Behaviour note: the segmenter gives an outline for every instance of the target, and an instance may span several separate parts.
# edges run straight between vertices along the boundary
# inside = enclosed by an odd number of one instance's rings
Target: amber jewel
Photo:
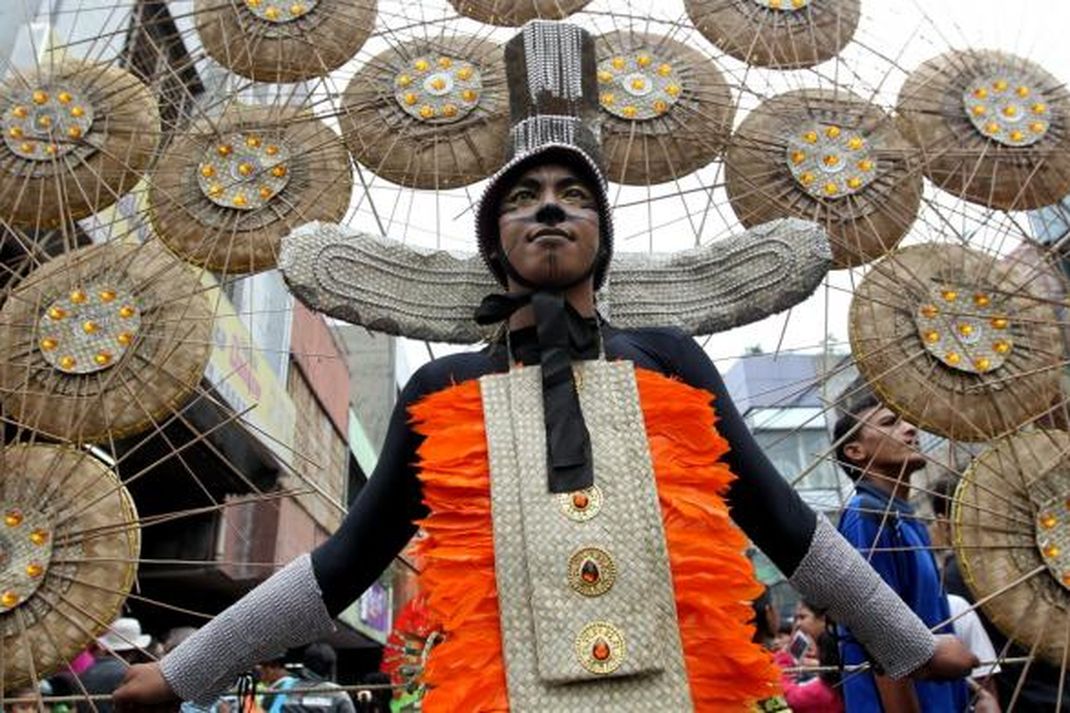
[[[575,508],[579,510],[585,510],[590,503],[589,498],[584,492],[577,492],[572,495],[572,503]]]
[[[610,658],[611,652],[609,645],[604,639],[600,638],[595,641],[592,647],[592,655],[595,660],[600,661],[605,661]]]
[[[597,564],[592,559],[586,559],[581,568],[581,577],[583,581],[589,584],[593,584],[598,582],[601,576],[601,574]]]

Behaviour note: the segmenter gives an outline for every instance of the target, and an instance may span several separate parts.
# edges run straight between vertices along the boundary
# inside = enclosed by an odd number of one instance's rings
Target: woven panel
[[[6,614],[0,614],[0,633],[3,637],[4,687],[8,690],[43,679],[62,668],[99,635],[117,618],[134,580],[140,548],[140,532],[133,502],[117,476],[86,451],[48,445],[16,445],[0,451],[0,473],[18,473],[18,478],[0,478],[0,509],[13,506],[36,507],[51,520],[52,561],[40,587],[30,599]],[[16,534],[13,528],[6,528],[8,537]]]
[[[50,227],[84,217],[109,206],[141,179],[142,173],[153,157],[160,135],[160,118],[157,103],[149,89],[132,74],[118,67],[86,62],[71,61],[27,71],[17,78],[0,86],[0,116],[7,116],[16,103],[16,95],[25,94],[27,86],[39,86],[55,92],[65,89],[78,93],[87,103],[94,116],[91,128],[77,139],[64,138],[65,146],[74,141],[77,145],[70,153],[48,160],[26,160],[6,150],[0,153],[0,212],[7,221],[36,228]],[[46,142],[31,141],[38,153],[46,151]]]
[[[533,19],[558,20],[582,9],[591,0],[449,0],[450,4],[461,14],[477,21],[493,25],[518,27]]]
[[[1058,376],[1062,349],[1061,334],[1048,300],[1033,291],[1041,284],[1029,267],[957,246],[928,244],[898,250],[874,266],[858,286],[851,304],[849,332],[852,354],[861,373],[888,406],[921,428],[958,440],[981,441],[1012,431],[1049,410],[1061,399]],[[983,372],[954,368],[934,355],[919,324],[919,315],[926,306],[940,307],[932,331],[961,354],[965,363],[969,358],[963,339],[955,330],[959,321],[971,318],[975,324],[972,336],[985,344],[1000,340],[1012,346],[999,366]],[[988,319],[974,320],[976,295],[986,296],[992,302],[987,312],[1006,316],[1006,325],[994,330]],[[943,302],[937,293],[945,288],[955,292],[955,303]]]
[[[1070,494],[1070,434],[1060,431],[1038,431],[1018,434],[996,441],[969,466],[955,494],[952,513],[954,546],[966,582],[977,601],[990,598],[981,609],[1002,633],[1028,651],[1035,647],[1036,654],[1055,667],[1063,667],[1070,603],[1066,587],[1045,568],[1037,541],[1038,515],[1043,515],[1042,505],[1051,500],[1065,501]],[[1055,522],[1052,531],[1065,531],[1070,524],[1063,519]],[[1039,573],[1027,576],[1039,568]]]
[[[317,220],[342,220],[348,207],[352,189],[352,179],[347,151],[334,131],[307,112],[289,107],[255,107],[234,105],[217,119],[200,121],[173,141],[155,167],[149,197],[149,211],[153,226],[167,246],[185,260],[219,272],[235,274],[261,271],[275,267],[282,237],[298,225]],[[236,135],[254,137],[266,144],[276,142],[286,148],[290,157],[284,164],[289,179],[284,188],[254,211],[219,206],[206,195],[197,180],[204,156]],[[257,190],[254,182],[249,191]]]
[[[828,231],[836,268],[865,264],[894,248],[914,224],[920,205],[924,180],[913,148],[899,133],[895,124],[882,108],[841,90],[806,89],[787,92],[769,99],[748,114],[733,137],[725,159],[725,178],[730,204],[743,226],[754,226],[778,218],[790,216],[817,221]],[[850,196],[844,192],[833,197],[815,196],[803,187],[792,172],[789,147],[810,132],[824,133],[832,127],[847,140],[848,135],[864,143],[864,152],[836,151],[840,172],[826,174],[835,179],[836,190],[847,191],[847,177],[868,182]],[[861,155],[874,163],[869,171],[859,171],[856,164]],[[816,159],[822,152],[805,143],[805,155]],[[816,187],[825,182],[817,178]],[[813,171],[810,180],[820,173]]]
[[[601,132],[608,179],[617,183],[636,185],[652,185],[680,178],[707,165],[717,157],[728,142],[735,112],[733,100],[725,79],[712,59],[684,43],[662,36],[630,32],[614,32],[595,38],[597,55],[600,64],[615,59],[631,60],[641,55],[648,64],[637,73],[625,75],[625,81],[634,81],[637,75],[649,85],[658,75],[658,67],[671,67],[676,98],[664,95],[673,102],[666,105],[659,116],[638,120],[623,118],[607,110],[603,103]],[[602,85],[603,94],[612,93],[615,108],[633,101],[648,101],[654,93],[641,97],[630,97],[626,89],[615,91]]]
[[[831,262],[826,235],[817,225],[798,220],[778,220],[716,243],[672,254],[623,253],[616,257],[605,289],[600,294],[600,309],[619,327],[677,326],[689,334],[709,334],[756,321],[797,304],[810,295],[826,274]],[[456,343],[474,343],[488,336],[475,323],[471,315],[484,296],[500,289],[479,256],[462,257],[442,251],[420,250],[392,240],[350,233],[338,225],[308,224],[285,238],[279,264],[292,293],[312,309],[377,331],[419,339]]]
[[[591,520],[576,523],[563,516],[557,497],[546,490],[546,450],[542,411],[541,369],[527,368],[480,379],[490,460],[496,572],[510,701],[512,709],[557,711],[595,705],[622,711],[689,710],[691,706],[660,511],[632,364],[596,361],[576,366],[580,403],[591,437],[596,483],[605,496],[600,512]],[[593,674],[580,663],[577,636],[592,622],[606,622],[620,631],[626,645],[618,667],[609,674]],[[567,565],[573,552],[586,547],[599,547],[616,562],[617,578],[612,587],[600,596],[586,596],[570,588]]]
[[[294,82],[326,75],[342,65],[356,54],[373,31],[376,18],[376,0],[318,0],[312,8],[299,18],[277,23],[264,19],[252,11],[253,4],[238,0],[197,0],[194,9],[198,34],[207,54],[234,73],[259,81],[270,82]],[[288,12],[289,4],[280,2],[284,13]]]
[[[344,139],[354,159],[381,178],[407,187],[422,189],[447,189],[460,187],[482,180],[499,168],[504,160],[509,124],[506,78],[501,46],[489,40],[465,36],[457,36],[407,42],[382,52],[367,62],[346,87],[342,96],[342,112],[339,118]],[[474,108],[464,116],[449,122],[424,120],[407,112],[397,99],[398,85],[402,76],[408,76],[416,89],[422,83],[414,69],[413,58],[461,60],[469,62],[480,75],[481,85]]]
[[[924,173],[939,187],[966,200],[995,208],[1010,210],[1034,209],[1060,201],[1070,190],[1070,96],[1064,84],[1042,67],[1026,59],[998,51],[967,50],[946,53],[924,62],[908,76],[899,94],[898,107],[903,134],[921,148],[925,158]],[[1030,92],[1029,100],[1022,102],[1024,116],[1015,123],[1028,136],[1032,121],[1040,121],[1045,130],[1039,141],[1027,146],[1008,146],[979,132],[970,120],[963,96],[985,84],[986,91],[996,93],[991,81],[1015,75]],[[1027,107],[1038,102],[1046,108],[1042,114],[1032,114]],[[1007,87],[1007,96],[1013,96],[1017,87]]]
[[[860,19],[861,0],[809,0],[796,10],[784,2],[781,9],[775,9],[755,0],[685,0],[685,9],[692,22],[709,41],[733,57],[752,64],[782,69],[809,67],[836,56],[851,39]]]
[[[8,417],[39,432],[74,442],[95,442],[139,432],[175,412],[192,395],[203,374],[211,351],[212,309],[194,272],[156,243],[141,245],[110,243],[75,250],[49,261],[28,276],[0,310],[0,398]],[[142,323],[129,348],[107,368],[87,374],[67,374],[49,364],[41,343],[48,325],[47,306],[76,290],[89,290],[95,285],[134,295]]]

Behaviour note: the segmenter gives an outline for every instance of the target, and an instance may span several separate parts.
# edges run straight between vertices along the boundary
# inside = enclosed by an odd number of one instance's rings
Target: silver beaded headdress
[[[594,271],[595,288],[601,287],[607,272],[612,251],[613,226],[606,193],[606,180],[602,170],[596,58],[593,39],[585,30],[567,23],[537,20],[529,22],[505,46],[505,61],[510,95],[511,128],[507,162],[490,180],[479,203],[476,226],[479,249],[490,270],[502,284],[506,283],[505,266],[496,258],[498,241],[497,210],[503,193],[520,173],[537,163],[560,162],[584,173],[595,191],[601,219],[601,254]]]

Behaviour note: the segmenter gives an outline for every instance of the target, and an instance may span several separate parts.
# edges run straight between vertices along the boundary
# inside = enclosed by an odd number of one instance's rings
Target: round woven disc
[[[309,114],[296,109],[240,106],[231,108],[210,126],[200,123],[171,143],[153,174],[149,200],[152,223],[163,241],[183,259],[223,273],[260,272],[275,266],[282,238],[298,225],[313,221],[340,222],[348,209],[352,188],[349,158],[344,145],[330,128]],[[222,190],[221,197],[248,202],[244,208],[211,199],[212,189]],[[243,165],[256,167],[246,179],[231,170]],[[210,180],[201,173],[210,169],[213,173]],[[258,192],[267,189],[268,199],[261,198]],[[275,169],[282,173],[281,180],[272,176]],[[219,155],[223,147],[230,153],[226,157]]]
[[[6,690],[34,683],[56,672],[107,629],[118,616],[134,580],[140,548],[140,533],[133,501],[115,474],[86,451],[47,445],[13,445],[0,450],[0,471],[11,476],[0,479],[0,544],[9,555],[0,565],[1,599],[25,578],[28,565],[43,570],[33,594],[0,613]]]
[[[1066,514],[1066,502],[1070,495],[1070,435],[1062,431],[1037,431],[1016,434],[996,441],[970,465],[958,487],[952,509],[953,541],[965,581],[977,601],[995,594],[994,598],[980,606],[988,618],[1008,637],[1028,651],[1036,644],[1036,655],[1055,667],[1063,667],[1070,602],[1065,570],[1060,565],[1070,551],[1063,543],[1070,541],[1070,519]],[[1043,556],[1045,550],[1055,558]],[[1026,577],[1039,568],[1039,573]]]
[[[610,33],[596,38],[600,97],[603,110],[602,141],[609,179],[622,184],[649,185],[680,178],[712,162],[727,143],[734,114],[732,97],[721,73],[712,60],[692,48],[666,37],[636,33]]]
[[[1061,335],[1050,305],[1033,291],[1035,273],[1021,263],[1006,261],[958,246],[925,244],[896,251],[874,266],[856,289],[850,309],[850,345],[859,370],[888,406],[921,428],[961,441],[982,441],[1007,433],[1048,411],[1059,398],[1058,366],[1061,361]]]
[[[726,186],[732,208],[743,225],[750,227],[778,218],[790,216],[819,222],[829,233],[835,266],[841,268],[866,263],[893,249],[913,224],[919,209],[924,179],[910,158],[913,152],[897,131],[895,123],[880,108],[846,92],[808,89],[788,92],[769,99],[752,111],[738,128],[726,153]],[[835,166],[823,163],[835,159]]]
[[[228,69],[239,75],[263,82],[295,82],[326,75],[356,55],[374,29],[376,14],[376,0],[265,0],[255,4],[241,0],[197,0],[194,8],[197,30],[207,54]]]
[[[141,173],[153,156],[160,134],[160,119],[157,104],[150,90],[133,75],[115,66],[70,61],[26,72],[0,85],[0,123],[3,127],[4,142],[0,145],[0,220],[17,225],[48,227],[83,217],[109,206],[141,179]]]
[[[860,19],[860,0],[807,0],[795,3],[790,0],[782,0],[780,9],[773,8],[768,0],[685,0],[686,11],[694,25],[710,42],[730,55],[750,64],[782,69],[810,67],[836,56],[852,38]]]
[[[557,20],[562,19],[582,9],[591,0],[449,0],[450,4],[462,15],[481,22],[494,25],[518,27],[533,19]]]
[[[0,310],[0,400],[6,416],[35,431],[71,442],[98,442],[138,432],[174,412],[192,394],[202,376],[211,350],[212,309],[194,272],[155,243],[138,246],[112,243],[75,250],[48,262],[25,278]],[[91,333],[85,325],[90,320],[95,324]]]
[[[471,184],[492,174],[503,164],[509,125],[508,91],[501,47],[492,42],[471,37],[456,36],[450,38],[405,43],[380,54],[368,62],[352,79],[343,94],[343,112],[340,118],[344,140],[355,159],[382,178],[407,187],[423,189],[447,189]],[[468,66],[480,82],[470,106],[462,106],[463,99],[436,105],[428,103],[427,84],[440,78],[459,89],[462,80],[455,74]],[[413,115],[425,106],[440,112],[449,103],[459,108],[456,120],[434,115],[428,119]],[[450,66],[445,69],[438,64],[443,58]],[[414,103],[406,106],[406,98]]]
[[[1063,84],[1043,68],[1025,59],[997,51],[966,50],[946,53],[927,61],[909,75],[899,94],[898,108],[903,134],[922,149],[925,174],[939,187],[966,200],[990,207],[1011,210],[1032,209],[1059,202],[1070,190],[1070,95]]]

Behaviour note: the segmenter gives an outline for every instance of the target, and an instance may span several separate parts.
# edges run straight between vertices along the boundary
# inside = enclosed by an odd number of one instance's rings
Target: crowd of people
[[[299,655],[288,656],[286,651],[257,665],[248,686],[241,682],[209,707],[183,702],[180,713],[389,713],[392,707],[388,676],[374,673],[363,678],[368,689],[357,689],[352,695],[336,683],[337,653],[328,643],[316,642],[304,648]],[[3,707],[4,713],[111,713],[114,708],[109,696],[118,688],[130,665],[155,660],[167,654],[197,630],[192,627],[176,627],[159,639],[143,632],[139,619],[123,616],[62,671],[42,681],[37,688],[25,687],[5,692],[4,697],[12,701]]]

